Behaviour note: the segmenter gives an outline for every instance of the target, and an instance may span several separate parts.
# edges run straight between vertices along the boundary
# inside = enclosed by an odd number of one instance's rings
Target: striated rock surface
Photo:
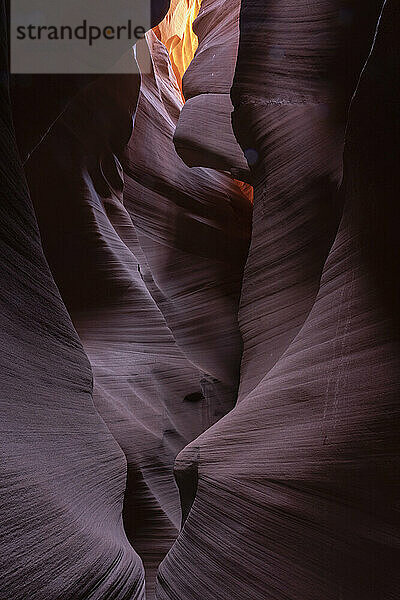
[[[189,65],[198,46],[198,40],[192,26],[199,12],[202,0],[172,0],[170,4],[169,10],[165,17],[153,30],[156,36],[164,45],[168,52],[172,69],[174,73],[176,82],[182,92],[182,78]]]
[[[250,163],[255,196],[252,239],[244,278],[239,319],[244,344],[239,402],[254,388],[278,360],[299,331],[313,305],[319,288],[321,273],[342,215],[343,195],[338,190],[342,176],[343,141],[348,103],[373,38],[373,29],[377,21],[379,3],[344,3],[334,0],[326,0],[314,3],[272,2],[267,6],[257,0],[242,2],[240,49],[232,96],[235,107],[233,118],[235,133]]]
[[[24,78],[14,78],[13,110],[29,193],[16,150],[6,80],[1,80],[2,130],[0,153],[3,188],[0,209],[1,287],[1,510],[0,600],[144,600],[260,600],[396,600],[399,595],[399,445],[398,430],[400,377],[398,251],[398,106],[396,37],[399,13],[395,1],[272,1],[174,0],[164,21],[137,47],[138,64],[150,53],[152,72],[141,76],[39,78],[23,93]],[[246,187],[231,175],[254,184],[254,213]],[[164,15],[167,2],[152,3]],[[38,116],[25,126],[27,112]]]
[[[192,443],[176,458],[177,477],[190,499],[185,523],[176,543],[159,569],[158,600],[267,598],[321,600],[395,599],[400,592],[398,535],[399,401],[398,255],[395,251],[399,218],[396,165],[398,106],[392,101],[394,76],[398,71],[398,56],[393,50],[398,12],[394,2],[379,4],[369,7],[370,22],[354,17],[354,31],[365,21],[356,41],[360,44],[348,64],[358,68],[340,88],[335,64],[342,52],[337,20],[340,6],[330,2],[307,3],[269,2],[242,1],[241,46],[233,93],[235,129],[243,148],[256,152],[252,170],[255,192],[252,243],[245,271],[239,316],[244,343],[239,402],[232,412]],[[347,89],[354,90],[349,121],[345,123]],[[341,176],[341,145],[345,139],[344,180]]]
[[[237,142],[232,129],[231,113],[233,109],[230,94],[236,63],[239,40],[239,22],[240,0],[202,0],[198,16],[193,25],[193,30],[198,36],[199,44],[194,59],[183,76],[183,91],[186,102],[181,113],[174,136],[174,141],[177,152],[189,166],[206,166],[230,172],[240,181],[247,181],[249,176],[248,166],[242,150]]]
[[[148,34],[154,63],[154,76],[144,76],[134,131],[122,161],[126,181],[125,198],[154,279],[164,298],[161,308],[178,343],[190,360],[208,374],[234,389],[236,387],[241,353],[241,341],[237,321],[237,307],[243,266],[247,253],[251,212],[251,205],[239,186],[227,175],[208,169],[189,169],[175,153],[172,138],[182,105],[175,80],[168,78],[168,57],[163,46],[155,36]]]
[[[121,520],[126,474],[126,458],[94,406],[92,395],[92,375],[89,363],[63,303],[44,256],[34,213],[17,151],[10,110],[7,78],[3,76],[0,89],[1,120],[0,163],[1,186],[0,227],[1,268],[0,273],[0,380],[1,480],[0,495],[1,517],[0,596],[3,600],[83,600],[88,598],[120,600],[144,598],[144,572],[141,560],[128,543]],[[5,13],[1,3],[1,70],[6,74]]]
[[[344,42],[343,28],[338,18],[339,3],[328,0],[314,3],[272,2],[267,7],[256,1],[242,2],[240,51],[232,94],[235,110],[233,117],[236,134],[251,164],[254,189],[253,233],[244,279],[239,318],[244,344],[239,401],[255,388],[264,376],[274,365],[298,333],[314,303],[319,287],[321,273],[341,216],[342,202],[338,189],[341,179],[344,126],[343,92],[337,81],[337,65],[342,55]]]
[[[123,513],[126,536],[145,564],[147,598],[153,597],[156,569],[177,536],[182,516],[172,466],[177,452],[231,409],[236,399],[241,348],[237,316],[242,271],[248,247],[251,205],[231,177],[207,169],[190,170],[175,153],[172,138],[183,101],[165,48],[152,32],[148,37],[154,72],[143,76],[142,84],[136,76],[107,77],[96,80],[75,97],[27,161],[26,168],[46,256],[93,369],[95,405],[126,457],[128,469]],[[149,49],[145,43],[138,50],[139,59]]]

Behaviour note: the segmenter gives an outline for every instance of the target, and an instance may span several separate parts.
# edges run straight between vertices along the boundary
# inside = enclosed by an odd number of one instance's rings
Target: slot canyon
[[[400,597],[399,432],[400,366],[399,337],[400,285],[398,151],[399,4],[392,0],[152,0],[151,26],[132,52],[139,74],[16,74],[9,71],[9,2],[1,2],[2,22],[1,46],[0,359],[0,600],[395,600]]]

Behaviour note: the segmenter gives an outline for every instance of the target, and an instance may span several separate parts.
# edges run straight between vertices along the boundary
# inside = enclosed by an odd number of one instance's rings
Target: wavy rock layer
[[[242,150],[237,142],[232,129],[231,114],[233,109],[230,97],[230,92],[234,75],[239,41],[239,22],[240,0],[203,0],[197,19],[193,22],[193,29],[198,37],[199,45],[194,58],[183,77],[183,91],[186,101],[181,113],[174,136],[174,141],[177,152],[189,166],[206,166],[230,172],[239,180],[247,181],[249,176],[248,166]]]
[[[5,182],[0,210],[2,270],[0,276],[2,474],[5,482],[0,491],[4,548],[0,560],[2,600],[141,600],[156,597],[160,600],[322,600],[395,600],[399,595],[398,430],[400,373],[398,256],[396,252],[399,222],[396,142],[398,115],[394,86],[399,67],[395,48],[399,12],[394,2],[289,1],[242,0],[239,23],[239,3],[204,0],[194,27],[199,39],[199,49],[184,79],[185,106],[179,81],[195,42],[189,26],[200,2],[174,1],[168,28],[149,33],[138,49],[138,63],[150,52],[152,73],[140,77],[38,79],[24,97],[19,78],[14,89],[14,115],[40,235],[16,150],[5,80],[1,81],[1,173]],[[246,189],[221,170],[241,173],[255,188],[253,217]],[[24,128],[27,110],[39,116]]]
[[[144,598],[144,574],[142,562],[127,540],[121,518],[126,475],[125,457],[93,404],[91,369],[53,279],[43,253],[37,225],[17,150],[12,124],[6,78],[2,78],[0,92],[1,113],[0,170],[2,183],[0,209],[0,240],[2,267],[0,271],[0,295],[1,349],[0,358],[1,400],[0,404],[1,454],[1,487],[0,491],[2,551],[0,557],[0,595],[3,600],[95,599],[130,600]],[[6,73],[5,31],[1,30],[1,71]],[[2,27],[5,22],[3,7],[1,5]]]
[[[241,352],[241,341],[237,321],[237,309],[243,266],[247,254],[251,213],[251,206],[241,189],[229,176],[209,169],[189,169],[174,151],[172,139],[182,105],[176,83],[168,70],[168,56],[164,48],[153,35],[148,34],[154,65],[154,75],[150,78],[144,76],[134,131],[122,161],[126,180],[125,198],[154,278],[164,298],[162,309],[178,343],[190,360],[205,372],[232,388],[236,388]]]
[[[235,129],[243,148],[257,152],[252,170],[255,192],[252,242],[244,277],[239,317],[244,343],[239,402],[232,412],[192,443],[176,458],[177,479],[193,489],[192,503],[179,538],[159,569],[158,599],[190,600],[259,598],[321,600],[395,599],[400,593],[398,536],[399,516],[396,499],[399,492],[398,477],[399,305],[398,256],[394,251],[400,213],[395,199],[397,155],[386,150],[396,148],[397,105],[392,102],[392,82],[398,70],[398,56],[392,52],[398,14],[394,2],[386,2],[376,41],[357,88],[356,84],[361,68],[360,57],[368,58],[381,5],[367,7],[371,21],[354,17],[355,31],[363,23],[350,64],[358,69],[339,85],[337,63],[344,50],[338,28],[344,16],[334,2],[303,3],[242,1],[241,42],[233,94]],[[344,119],[347,89],[355,90],[345,137]],[[341,184],[341,146],[345,138],[344,178]]]
[[[172,467],[177,452],[231,409],[236,397],[241,348],[237,314],[242,271],[248,247],[250,210],[249,201],[229,176],[209,170],[188,168],[174,152],[173,134],[182,105],[181,95],[165,48],[152,32],[147,35],[154,70],[142,80],[128,76],[99,79],[78,94],[32,154],[26,166],[46,256],[93,369],[95,405],[127,459],[128,471],[124,507],[124,524],[127,537],[145,564],[147,598],[153,597],[156,569],[177,536],[182,515]],[[143,43],[138,56],[150,51]],[[132,135],[132,117],[136,125]]]
[[[172,68],[178,85],[182,91],[182,77],[190,64],[197,49],[198,45],[198,40],[192,26],[198,14],[202,0],[172,0],[170,4],[169,10],[162,22],[157,25],[153,30],[157,37],[165,46],[168,51]]]

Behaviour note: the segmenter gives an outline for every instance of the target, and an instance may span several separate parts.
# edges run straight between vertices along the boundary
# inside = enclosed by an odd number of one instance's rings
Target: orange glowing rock
[[[198,39],[192,28],[193,23],[197,16],[201,5],[201,0],[172,0],[169,11],[164,19],[154,30],[157,36],[166,47],[169,53],[171,62],[179,87],[182,91],[182,78],[186,70],[193,58],[198,46]]]
[[[247,197],[251,204],[253,204],[254,198],[254,187],[249,184],[245,182],[234,179],[235,182],[238,186],[242,192],[245,197]]]
[[[171,0],[170,9],[162,22],[157,26],[153,30],[160,41],[164,44],[168,51],[172,67],[179,87],[181,92],[183,101],[185,102],[182,89],[182,79],[185,72],[193,59],[198,47],[198,39],[193,30],[193,23],[198,15],[201,5],[202,0]],[[243,195],[252,203],[253,201],[253,189],[251,185],[237,180],[235,180]]]

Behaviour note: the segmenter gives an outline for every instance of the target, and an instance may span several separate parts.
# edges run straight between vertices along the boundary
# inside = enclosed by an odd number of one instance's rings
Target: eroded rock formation
[[[24,600],[104,598],[106,592],[109,599],[142,598],[144,593],[144,573],[141,560],[128,541],[121,521],[126,475],[125,456],[93,404],[91,368],[45,259],[31,201],[17,150],[9,103],[8,82],[4,76],[0,87],[1,119],[0,158],[1,188],[0,218],[1,228],[0,242],[2,267],[0,271],[1,369],[1,482],[0,493],[1,519],[0,596],[5,599]],[[6,74],[5,11],[1,5],[1,69]]]
[[[152,31],[138,50],[139,58],[150,50],[153,70],[142,77],[126,76],[97,79],[75,97],[26,161],[26,170],[47,259],[89,359],[94,377],[93,398],[96,408],[126,456],[128,469],[124,506],[124,524],[127,537],[144,562],[147,578],[147,598],[153,596],[156,570],[177,535],[182,515],[172,469],[176,453],[232,408],[236,399],[241,348],[237,314],[243,264],[247,253],[250,230],[251,204],[230,176],[207,169],[189,169],[174,152],[173,137],[183,101],[166,49]]]
[[[244,346],[238,404],[232,412],[192,443],[176,459],[178,479],[189,482],[195,469],[197,476],[191,509],[176,543],[160,567],[158,599],[250,598],[321,599],[394,598],[399,592],[397,535],[398,453],[399,344],[398,329],[398,257],[393,251],[398,222],[396,158],[385,151],[396,146],[393,122],[399,119],[392,99],[392,82],[398,67],[398,56],[392,52],[397,10],[393,2],[368,6],[369,20],[356,11],[343,15],[340,4],[242,1],[241,40],[233,93],[235,131],[242,146],[253,157],[252,176],[255,188],[252,241],[244,275],[239,317]],[[356,48],[346,63],[355,68],[339,86],[339,60],[343,55],[347,38],[362,25],[366,26],[352,42]],[[354,30],[341,33],[344,18],[352,17]],[[343,141],[345,145],[343,180],[341,173]]]
[[[325,600],[395,599],[399,594],[398,511],[399,284],[396,128],[398,121],[393,85],[399,68],[395,37],[398,12],[394,2],[274,1],[174,0],[165,19],[137,48],[138,65],[150,54],[152,71],[140,76],[15,78],[12,101],[23,171],[17,153],[5,80],[0,97],[5,110],[1,146],[4,203],[0,207],[2,266],[1,276],[2,370],[2,538],[0,594],[1,600],[144,600],[242,600]],[[166,2],[153,2],[160,21],[167,9]],[[25,127],[26,110],[38,117]],[[254,212],[247,184],[254,185]]]
[[[175,146],[178,153],[189,166],[206,166],[221,170],[230,171],[239,181],[245,181],[249,178],[248,166],[243,152],[234,136],[232,128],[231,115],[233,109],[230,97],[236,62],[239,40],[239,22],[240,0],[203,0],[197,19],[192,23],[199,40],[199,45],[194,58],[183,77],[183,91],[186,102],[180,115],[174,138]]]

